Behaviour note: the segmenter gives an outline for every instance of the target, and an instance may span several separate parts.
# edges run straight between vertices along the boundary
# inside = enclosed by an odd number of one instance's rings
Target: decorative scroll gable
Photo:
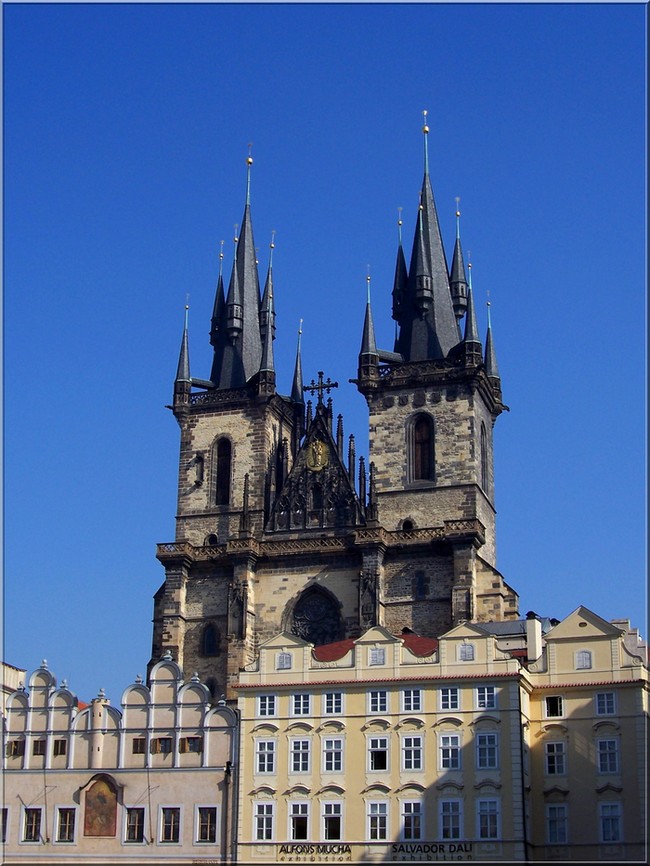
[[[357,496],[353,483],[341,459],[335,442],[330,431],[325,407],[321,404],[317,407],[317,411],[291,469],[272,505],[266,528],[267,532],[319,529],[348,529],[366,525],[364,507]]]

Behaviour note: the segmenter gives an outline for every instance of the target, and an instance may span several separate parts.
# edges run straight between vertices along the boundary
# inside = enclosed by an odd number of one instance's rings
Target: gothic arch
[[[406,432],[407,440],[407,464],[409,481],[413,482],[430,481],[435,481],[435,430],[434,419],[429,414],[419,413],[409,419]]]
[[[292,605],[285,612],[283,629],[317,646],[342,640],[345,636],[341,612],[341,606],[339,600],[330,592],[321,586],[312,586],[301,593]]]
[[[231,500],[232,462],[232,442],[227,436],[220,436],[213,442],[211,463],[212,473],[212,501],[217,505],[229,505]]]

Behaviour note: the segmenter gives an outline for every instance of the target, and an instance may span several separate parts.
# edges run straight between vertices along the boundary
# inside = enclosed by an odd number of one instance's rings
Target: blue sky
[[[460,196],[462,239],[471,256],[481,332],[485,332],[485,302],[488,290],[504,399],[512,410],[498,418],[495,435],[498,567],[520,595],[520,609],[562,618],[582,603],[607,619],[626,616],[646,634],[646,580],[645,6],[640,4],[189,5],[4,4],[4,616],[6,661],[32,671],[42,659],[86,701],[103,686],[114,703],[150,659],[152,596],[165,576],[154,545],[174,539],[178,427],[169,409],[187,293],[190,297],[190,355],[193,376],[210,375],[209,322],[222,239],[229,274],[234,230],[244,206],[248,144],[252,142],[252,217],[263,277],[273,229],[278,390],[289,393],[299,318],[304,318],[303,365],[307,379],[322,371],[340,383],[334,406],[363,454],[367,448],[366,403],[353,387],[364,311],[366,270],[370,264],[375,325],[381,347],[392,348],[390,294],[397,242],[397,207],[403,207],[405,248],[410,249],[422,172],[422,109],[428,109],[430,172],[448,254],[453,250],[455,197]]]

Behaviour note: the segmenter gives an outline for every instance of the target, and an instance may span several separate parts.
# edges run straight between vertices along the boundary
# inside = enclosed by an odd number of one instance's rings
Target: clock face
[[[328,465],[329,461],[329,453],[328,446],[321,440],[315,439],[307,446],[306,464],[309,469],[316,472],[320,471]]]

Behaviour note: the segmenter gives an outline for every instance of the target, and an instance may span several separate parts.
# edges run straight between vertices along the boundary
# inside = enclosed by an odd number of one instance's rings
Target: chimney
[[[540,620],[535,612],[529,611],[526,615],[526,633],[527,655],[529,662],[533,662],[540,658],[542,654],[542,628]]]

